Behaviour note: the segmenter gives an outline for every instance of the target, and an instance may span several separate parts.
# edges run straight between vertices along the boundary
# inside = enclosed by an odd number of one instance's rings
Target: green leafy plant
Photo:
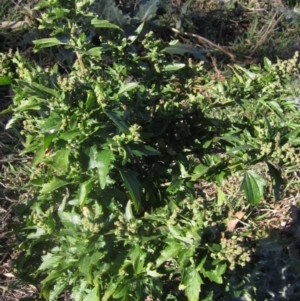
[[[244,264],[243,249],[232,257],[224,255],[228,247],[221,233],[225,230],[223,206],[227,210],[221,185],[228,176],[237,175],[244,177],[240,184],[249,205],[256,206],[264,195],[265,175],[258,166],[267,169],[272,177],[275,197],[279,195],[283,180],[280,169],[293,169],[298,162],[293,160],[298,150],[299,117],[295,105],[286,100],[292,93],[286,88],[298,65],[297,58],[273,65],[267,58],[263,66],[246,69],[236,66],[227,70],[227,77],[214,79],[212,73],[205,70],[204,63],[182,57],[179,63],[169,54],[173,47],[183,48],[179,41],[164,42],[156,38],[152,32],[141,34],[142,22],[129,38],[124,35],[121,27],[86,11],[91,1],[67,2],[63,5],[53,0],[53,7],[41,16],[40,25],[50,31],[56,25],[50,37],[34,41],[35,51],[43,51],[51,47],[55,51],[66,51],[72,59],[68,63],[67,70],[60,70],[58,61],[48,68],[37,66],[16,53],[12,61],[16,69],[13,81],[14,93],[13,116],[7,127],[11,127],[19,121],[23,124],[24,149],[20,155],[33,154],[27,204],[23,212],[25,224],[20,235],[25,239],[19,247],[20,259],[15,266],[36,278],[43,278],[41,295],[48,300],[56,300],[64,290],[69,292],[73,300],[138,300],[176,297],[195,301],[211,295],[214,282],[225,290],[229,279],[227,272],[232,263]],[[203,181],[215,182],[219,189],[219,206],[213,207],[195,186]],[[101,45],[96,47],[87,37],[86,28],[96,33],[99,28],[106,31],[99,38]],[[38,259],[32,265],[32,253]]]

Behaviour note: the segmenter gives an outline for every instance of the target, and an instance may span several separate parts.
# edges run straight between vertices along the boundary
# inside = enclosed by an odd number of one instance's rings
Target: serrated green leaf
[[[219,263],[216,267],[209,271],[206,271],[204,272],[205,276],[209,278],[209,280],[218,284],[222,284],[223,283],[223,279],[222,276],[225,272],[227,267],[227,264],[225,263]]]
[[[69,184],[69,183],[56,177],[52,177],[54,178],[48,183],[44,184],[40,192],[42,194],[44,194],[52,192],[60,188]]]
[[[110,283],[107,288],[105,292],[103,298],[102,296],[102,301],[108,301],[110,297],[115,291],[120,281],[118,282],[110,282]]]
[[[92,168],[97,168],[97,170],[98,178],[101,189],[104,189],[107,183],[107,177],[111,167],[111,163],[114,158],[113,153],[112,151],[108,150],[103,150],[99,152],[98,152],[96,147],[94,145],[90,150],[90,155],[89,153],[90,158],[89,167]]]
[[[178,257],[178,262],[180,266],[185,266],[188,261],[192,258],[195,252],[195,249],[192,247],[191,247],[187,249],[182,249],[179,254]]]
[[[185,287],[185,293],[189,301],[199,301],[199,295],[201,288],[201,284],[203,284],[203,282],[199,274],[195,268],[193,267],[187,267],[184,272],[183,283]]]
[[[47,270],[47,269],[55,267],[55,266],[60,264],[63,257],[62,255],[55,255],[51,253],[47,253],[47,254],[42,256],[42,263],[38,269],[39,270]]]
[[[57,296],[58,296],[62,293],[65,288],[67,284],[67,280],[64,280],[63,283],[57,283],[50,292],[49,299],[49,301],[52,301],[57,300]],[[23,299],[19,300],[22,301],[23,301]]]
[[[131,83],[127,83],[120,88],[118,92],[119,95],[124,94],[122,93],[128,92],[136,88],[137,86],[138,88],[139,83],[137,82],[129,82]]]
[[[98,285],[94,287],[83,300],[84,301],[100,301],[100,292],[99,285]]]
[[[193,239],[189,238],[184,236],[180,230],[174,225],[168,223],[167,225],[170,232],[173,236],[175,238],[183,242],[188,244],[192,244],[193,243]]]
[[[241,186],[241,190],[245,192],[247,200],[253,206],[258,204],[263,197],[263,189],[265,185],[265,181],[258,174],[253,171],[246,171],[244,175],[244,178]]]
[[[140,193],[139,188],[140,190],[140,184],[137,178],[138,174],[136,172],[129,170],[119,170],[120,173],[123,180],[124,184],[128,191],[131,197],[134,204],[135,210],[138,211],[140,207],[141,201],[140,197]]]
[[[166,260],[171,259],[178,255],[182,248],[182,246],[181,244],[174,241],[172,244],[168,245],[165,249],[161,251],[161,255],[160,256],[156,261],[156,267],[158,268],[161,264],[165,262]]]

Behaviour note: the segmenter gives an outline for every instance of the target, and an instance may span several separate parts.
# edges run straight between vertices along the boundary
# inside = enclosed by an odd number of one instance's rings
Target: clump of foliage
[[[53,51],[70,53],[67,70],[59,68],[59,61],[45,69],[25,59],[17,52],[12,60],[15,68],[13,116],[7,127],[19,122],[23,124],[24,149],[21,154],[34,154],[28,186],[27,202],[23,202],[24,227],[18,235],[25,240],[19,246],[20,258],[15,267],[33,277],[43,278],[41,295],[50,300],[56,300],[63,291],[69,291],[73,300],[133,300],[182,298],[195,301],[211,295],[214,282],[228,294],[230,290],[228,269],[250,262],[249,251],[240,239],[233,242],[225,231],[226,199],[221,186],[227,177],[236,174],[244,176],[240,186],[249,204],[256,206],[264,196],[265,182],[257,166],[265,166],[273,179],[274,196],[278,200],[283,182],[280,169],[294,169],[299,163],[299,116],[294,102],[286,99],[292,96],[291,89],[287,89],[291,77],[297,73],[298,58],[272,65],[266,58],[263,66],[254,66],[249,70],[236,66],[229,68],[225,76],[205,71],[204,62],[183,56],[190,48],[175,40],[168,43],[156,39],[151,31],[143,32],[145,24],[141,21],[130,36],[125,36],[118,25],[99,18],[87,9],[91,1],[65,2],[53,0],[40,18],[41,26],[52,32],[52,37],[35,41],[35,51],[41,51],[52,46]],[[211,204],[195,186],[202,181],[214,182],[219,187],[215,202]],[[97,34],[101,29],[100,46],[94,45],[89,37],[90,32]],[[179,62],[173,57],[174,51],[181,54]],[[39,259],[33,265],[32,257]],[[236,250],[230,254],[233,245]]]

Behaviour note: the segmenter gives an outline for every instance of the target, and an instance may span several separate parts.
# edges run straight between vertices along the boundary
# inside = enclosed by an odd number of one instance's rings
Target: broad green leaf
[[[51,38],[46,38],[33,41],[34,45],[34,49],[37,51],[41,49],[51,47],[61,45],[63,45],[66,44],[62,42],[57,39],[58,38],[53,37]]]
[[[111,296],[115,291],[120,281],[116,282],[113,282],[113,279],[108,286],[105,292],[103,297],[102,297],[101,301],[108,301]]]
[[[185,67],[185,64],[183,63],[172,63],[174,64],[167,65],[163,67],[163,71],[176,71],[181,69]]]
[[[114,4],[110,6],[108,18],[112,23],[118,25],[120,29],[122,29],[123,31],[127,31],[124,29],[128,27],[128,19],[126,15],[117,7]]]
[[[181,232],[176,226],[168,223],[167,225],[170,232],[173,236],[175,238],[183,242],[188,244],[192,244],[193,243],[193,239],[186,237]]]
[[[26,237],[29,239],[37,239],[41,237],[42,236],[47,235],[47,232],[44,230],[46,229],[38,228],[35,233],[31,233]]]
[[[285,183],[282,177],[281,176],[281,172],[270,163],[268,161],[267,163],[272,180],[272,185],[273,187],[275,200],[278,201],[280,200],[280,190],[281,186],[285,184]]]
[[[188,261],[192,258],[195,252],[195,248],[191,247],[190,248],[182,249],[178,256],[178,262],[180,266],[185,266]]]
[[[83,300],[84,301],[100,301],[100,292],[99,285],[98,285],[94,287]]]
[[[220,206],[224,205],[225,201],[226,201],[226,197],[223,191],[218,187],[217,190],[217,205]]]
[[[125,213],[125,217],[127,221],[128,219],[128,221],[132,219],[134,217],[133,214],[132,210],[131,201],[128,201],[126,206]]]
[[[158,271],[152,270],[147,269],[147,275],[151,277],[156,278],[164,276],[165,275],[157,272]]]
[[[252,80],[254,80],[256,78],[256,74],[250,71],[249,70],[238,65],[234,65],[235,68],[240,70],[241,71],[246,75]]]
[[[111,165],[112,160],[114,159],[113,152],[109,150],[103,150],[99,152],[98,152],[96,147],[94,145],[90,150],[90,155],[89,153],[90,158],[89,167],[92,168],[97,168],[97,170],[98,178],[101,189],[104,189],[107,183],[107,178]]]
[[[12,83],[12,79],[8,76],[1,76],[0,79],[0,86],[7,86],[11,84]]]
[[[209,167],[201,164],[202,165],[197,165],[194,170],[192,175],[191,180],[194,181],[206,174],[209,169]]]
[[[27,89],[28,88],[40,93],[46,93],[53,96],[57,98],[59,98],[60,94],[61,93],[57,90],[49,88],[41,84],[39,84],[32,82],[34,83],[28,83]]]
[[[141,23],[135,31],[138,35],[141,33],[144,27],[144,24],[146,23]],[[134,39],[131,39],[132,43],[133,42],[136,40],[137,36],[136,35]]]
[[[63,282],[64,283],[57,283],[50,292],[49,299],[49,301],[53,301],[58,299],[56,298],[62,293],[65,288],[67,284],[67,280],[65,278]],[[22,301],[25,299],[21,299]]]
[[[271,70],[270,69],[272,66],[272,62],[266,57],[264,57],[264,66],[267,70]]]
[[[40,192],[42,194],[44,194],[52,192],[60,188],[69,184],[69,183],[56,177],[52,177],[54,178],[48,183],[44,184]]]
[[[244,144],[246,145],[241,145],[231,148],[228,152],[230,155],[231,153],[234,154],[240,152],[238,151],[243,151],[252,150],[256,149],[256,148],[250,145]]]
[[[284,121],[285,121],[285,117],[283,113],[283,111],[278,102],[271,100],[273,101],[269,101],[264,98],[260,99],[257,100],[262,104],[262,105],[266,107],[271,111],[273,112]]]
[[[199,295],[201,288],[201,284],[203,284],[203,282],[197,270],[193,267],[186,267],[184,271],[183,283],[185,287],[185,293],[189,301],[198,301],[199,299]]]
[[[205,256],[204,256],[196,268],[197,271],[202,272],[203,267],[207,259],[207,255]]]
[[[172,177],[172,181],[170,185],[168,186],[167,190],[170,194],[174,194],[178,192],[180,190],[181,184],[181,180],[180,180],[178,175],[173,175]]]
[[[59,138],[65,140],[73,140],[73,139],[81,134],[80,131],[81,130],[75,129],[73,130],[72,130],[65,132],[61,134],[60,134]]]
[[[137,14],[137,17],[139,17],[141,22],[145,22],[150,20],[156,16],[156,12],[158,8],[160,1],[158,0],[149,0],[145,2],[145,4],[140,5],[140,8]]]
[[[138,275],[142,273],[143,271],[144,273],[144,263],[146,258],[146,254],[144,253],[140,253],[136,259],[134,260],[133,265],[134,271],[136,275]]]
[[[124,281],[120,284],[119,284],[113,295],[114,300],[115,299],[119,299],[128,294],[128,292],[130,289],[130,283],[128,281]]]
[[[124,170],[119,170],[119,171],[124,182],[125,187],[126,187],[132,199],[136,211],[139,211],[141,201],[140,196],[140,184],[137,178],[138,174],[136,172],[129,170],[122,169]]]
[[[223,279],[222,276],[225,272],[227,267],[227,264],[225,263],[219,263],[214,269],[213,267],[210,271],[206,271],[205,270],[204,275],[210,279],[210,281],[214,282],[218,284],[222,284],[223,283]]]
[[[92,56],[101,57],[101,52],[102,48],[100,47],[94,47],[90,49],[85,53],[88,55]]]
[[[62,117],[58,114],[56,112],[52,112],[50,116],[46,119],[41,127],[42,133],[53,133],[58,132],[62,124]]]
[[[58,170],[65,172],[67,172],[69,165],[69,161],[70,149],[66,148],[60,150],[51,158],[53,159],[54,167]]]
[[[128,126],[121,120],[117,114],[111,111],[106,111],[105,113],[113,122],[118,128],[120,131],[125,133],[128,134],[130,133]]]
[[[124,85],[119,89],[118,94],[120,95],[126,92],[128,92],[136,88],[137,86],[138,88],[139,83],[137,82],[131,82],[129,83],[128,83]]]
[[[33,158],[32,165],[32,166],[36,166],[43,161],[45,155],[45,151],[44,144],[43,144],[38,148],[37,149]]]
[[[58,215],[63,225],[67,228],[73,228],[77,225],[81,225],[81,218],[77,213],[73,212],[66,212],[60,211],[59,210]]]
[[[129,143],[128,146],[130,149],[130,153],[132,153],[134,155],[141,157],[145,155],[146,156],[151,156],[160,155],[160,152],[152,147],[147,145],[134,143]]]
[[[63,257],[62,255],[54,255],[51,253],[47,253],[47,254],[42,256],[42,263],[38,269],[39,270],[46,270],[50,268],[54,268],[55,266],[60,264]]]
[[[29,99],[25,100],[23,100],[21,104],[15,109],[15,112],[21,112],[31,110],[36,110],[36,111],[41,109],[41,102],[37,99],[34,97],[30,97]]]
[[[79,200],[80,208],[83,208],[84,204],[85,206],[86,199],[88,195],[92,188],[92,183],[91,181],[87,181],[80,184],[79,196]]]
[[[97,103],[95,93],[93,91],[89,90],[87,92],[87,98],[86,103],[85,105],[87,110],[91,110],[96,104]]]
[[[122,30],[120,27],[114,24],[113,24],[106,20],[99,20],[96,18],[92,20],[91,23],[94,27],[99,28],[111,28],[115,29]]]
[[[113,159],[113,155],[112,151],[108,150],[103,150],[97,155],[98,173],[98,177],[100,184],[101,189],[104,189],[106,185],[107,176],[111,167],[111,162]]]
[[[79,271],[83,274],[86,280],[89,284],[92,284],[92,275],[91,271],[92,267],[91,261],[91,257],[87,254],[88,255],[83,255],[83,256],[80,260],[78,264]]]
[[[263,189],[265,185],[265,180],[264,182],[263,178],[253,171],[246,171],[244,175],[244,178],[241,186],[241,190],[245,192],[247,200],[253,206],[258,204],[263,197]]]
[[[222,247],[220,244],[212,243],[207,245],[209,246],[208,247],[211,252],[215,253],[219,253],[221,251]]]
[[[156,266],[157,268],[166,261],[166,260],[171,259],[178,255],[180,251],[181,251],[183,246],[181,244],[174,241],[172,244],[168,245],[165,249],[161,251],[161,255],[160,256],[156,261]]]
[[[192,46],[187,44],[183,44],[178,41],[172,41],[168,44],[171,45],[167,47],[163,50],[166,52],[172,55],[175,54],[184,55],[185,53],[189,53],[193,54],[196,59],[199,59],[204,61],[207,62],[207,60],[205,56],[204,57],[205,50],[200,50]]]

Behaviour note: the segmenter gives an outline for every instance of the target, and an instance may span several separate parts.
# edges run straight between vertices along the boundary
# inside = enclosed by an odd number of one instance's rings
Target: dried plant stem
[[[172,28],[171,29],[172,31],[179,34],[182,34],[196,38],[200,43],[207,44],[221,51],[230,57],[233,61],[235,60],[235,56],[231,53],[227,51],[224,47],[218,45],[212,42],[207,39],[196,34],[184,32],[182,33],[177,30],[178,29]]]

